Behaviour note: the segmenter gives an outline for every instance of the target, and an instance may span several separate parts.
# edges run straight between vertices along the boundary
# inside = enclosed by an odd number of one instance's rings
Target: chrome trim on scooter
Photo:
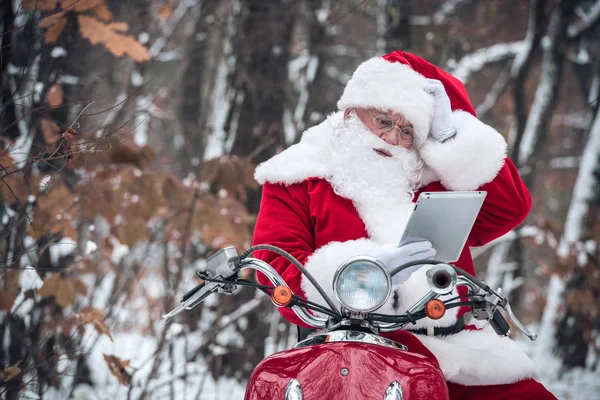
[[[401,385],[396,381],[393,381],[386,390],[384,398],[384,400],[402,400],[403,398],[403,394]]]
[[[288,384],[286,388],[284,399],[287,400],[303,400],[303,393],[300,384],[297,380],[292,378]]]
[[[248,258],[243,261],[243,265],[240,269],[240,271],[246,269],[253,269],[262,273],[272,282],[274,286],[289,286],[271,265],[261,260],[253,258]],[[328,319],[323,317],[316,316],[309,313],[304,309],[298,306],[292,306],[291,308],[300,319],[305,323],[316,328],[325,328],[327,325]]]
[[[404,351],[408,350],[407,347],[399,343],[370,333],[348,330],[341,330],[339,331],[335,331],[317,334],[306,339],[296,344],[295,348],[299,348],[304,347],[326,343],[341,342],[349,342],[362,343],[382,346]]]

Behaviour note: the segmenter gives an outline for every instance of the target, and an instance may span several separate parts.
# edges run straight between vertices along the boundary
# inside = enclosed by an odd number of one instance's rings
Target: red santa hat
[[[436,79],[442,82],[450,99],[452,110],[460,109],[476,115],[464,86],[459,80],[440,68],[415,55],[398,50],[384,56],[372,58],[362,63],[356,70],[347,84],[337,106],[340,111],[353,107],[368,108],[374,108],[384,111],[394,111],[402,114],[413,124],[420,146],[424,143],[429,133],[434,111],[434,96],[422,90],[428,83],[427,78]]]

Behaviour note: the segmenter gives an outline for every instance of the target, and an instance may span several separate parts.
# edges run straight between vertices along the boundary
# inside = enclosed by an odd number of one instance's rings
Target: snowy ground
[[[560,377],[560,362],[558,358],[551,354],[546,353],[542,355],[537,354],[534,359],[539,373],[539,379],[559,400],[600,400],[600,371],[593,372],[589,370],[575,369],[565,373]],[[536,342],[531,342],[525,338],[516,341],[532,356],[535,352]]]

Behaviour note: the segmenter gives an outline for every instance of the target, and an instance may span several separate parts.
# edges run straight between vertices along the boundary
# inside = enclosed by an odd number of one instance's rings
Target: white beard
[[[420,188],[423,175],[424,165],[415,151],[396,146],[389,145],[367,129],[355,115],[351,115],[350,119],[336,127],[332,139],[329,182],[337,194],[353,201],[372,239],[381,243],[397,243],[405,227],[413,208],[412,200],[416,189]],[[385,157],[377,153],[374,148],[385,149],[391,153],[393,157]]]

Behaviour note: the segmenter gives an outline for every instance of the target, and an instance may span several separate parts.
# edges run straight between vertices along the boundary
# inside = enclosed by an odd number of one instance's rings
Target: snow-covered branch
[[[439,7],[435,12],[433,16],[433,22],[437,25],[441,24],[445,22],[446,18],[454,12],[457,7],[463,4],[468,2],[470,0],[445,0]]]
[[[570,40],[574,40],[577,39],[583,35],[589,30],[597,23],[600,21],[600,1],[596,1],[596,3],[592,6],[587,14],[583,19],[583,21],[577,24],[571,24],[568,29],[568,35]]]
[[[452,74],[464,83],[466,83],[472,73],[480,70],[488,64],[498,62],[512,58],[523,51],[527,44],[525,40],[519,41],[495,44],[486,48],[479,49],[472,53],[466,55],[457,62],[449,63],[449,69]]]

